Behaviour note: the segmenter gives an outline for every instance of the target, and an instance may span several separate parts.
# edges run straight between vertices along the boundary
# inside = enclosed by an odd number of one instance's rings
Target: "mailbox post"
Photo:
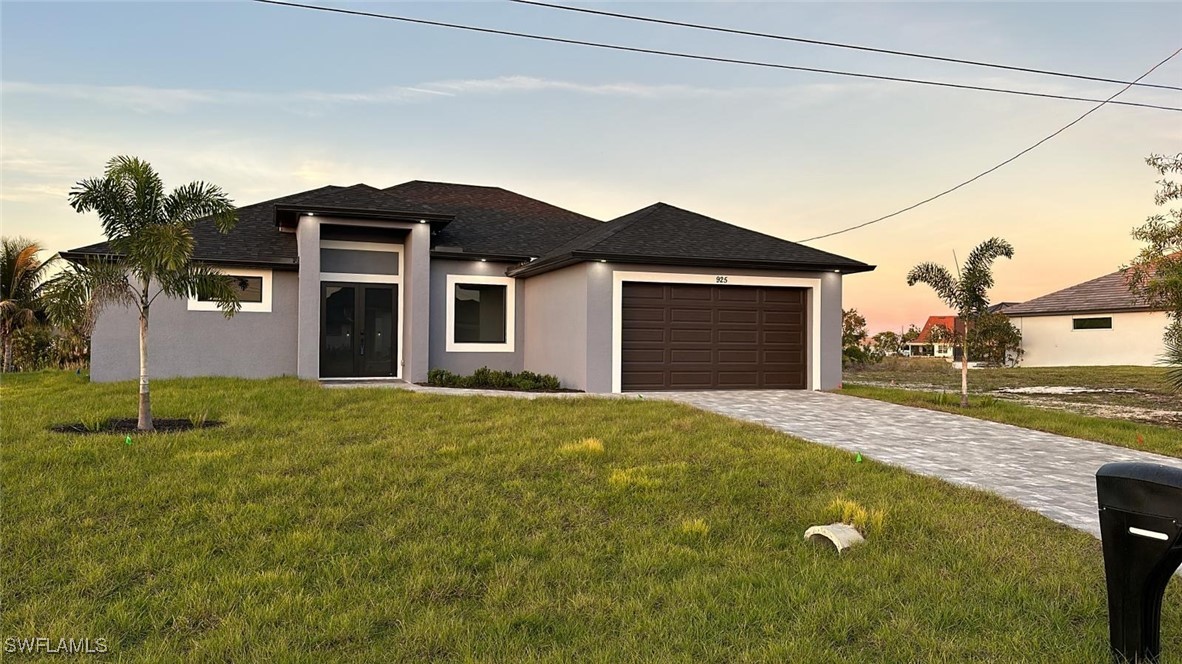
[[[1162,600],[1167,583],[1182,562],[1182,469],[1157,464],[1121,462],[1105,464],[1096,474],[1102,544],[1106,572],[1111,645],[1115,659],[1132,663],[1157,663],[1160,656],[1160,629]]]

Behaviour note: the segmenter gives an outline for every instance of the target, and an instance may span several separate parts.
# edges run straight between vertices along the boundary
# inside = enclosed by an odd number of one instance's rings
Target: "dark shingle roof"
[[[1129,291],[1125,271],[1118,271],[1006,308],[1005,315],[1012,316],[1063,314],[1111,311],[1149,310],[1153,309]]]
[[[281,231],[276,226],[277,208],[288,206],[301,206],[314,210],[400,211],[414,213],[435,214],[435,209],[418,202],[410,201],[367,185],[359,184],[348,187],[330,185],[238,208],[238,222],[229,233],[221,234],[210,220],[200,220],[194,226],[195,258],[212,262],[274,264],[296,265],[298,256],[295,234]],[[107,242],[103,242],[66,252],[65,256],[111,253]]]
[[[515,256],[523,259],[541,256],[552,248],[602,224],[597,220],[502,188],[423,181],[411,181],[383,190],[388,193],[424,204],[454,215],[454,220],[436,234],[432,243],[438,247],[461,247],[465,253]]]
[[[523,276],[555,269],[574,262],[596,258],[690,265],[694,264],[742,266],[783,269],[836,269],[846,272],[868,271],[875,268],[864,263],[740,227],[664,203],[657,203],[596,227],[549,252],[516,272]]]

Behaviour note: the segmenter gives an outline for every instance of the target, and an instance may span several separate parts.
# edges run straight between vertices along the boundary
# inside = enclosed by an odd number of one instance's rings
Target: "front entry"
[[[377,284],[322,282],[320,378],[393,377],[398,376],[397,357],[397,312],[398,284]]]

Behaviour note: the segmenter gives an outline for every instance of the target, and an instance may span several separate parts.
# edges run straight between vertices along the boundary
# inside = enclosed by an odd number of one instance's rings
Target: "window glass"
[[[1112,317],[1098,317],[1096,318],[1073,318],[1073,329],[1077,330],[1088,329],[1112,329]]]
[[[233,280],[232,283],[238,292],[239,298],[242,303],[261,303],[263,300],[262,286],[264,277],[255,276],[227,275]],[[203,302],[209,302],[214,300],[207,293],[197,293],[197,300]]]
[[[506,300],[507,286],[497,284],[472,284],[456,283],[454,297],[454,342],[459,343],[506,343]]]

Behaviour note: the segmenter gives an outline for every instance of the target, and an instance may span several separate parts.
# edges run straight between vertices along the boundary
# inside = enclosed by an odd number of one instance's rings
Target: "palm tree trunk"
[[[147,298],[147,283],[142,291],[139,324],[139,336],[140,368],[138,414],[137,429],[141,431],[150,431],[154,430],[151,411],[148,366],[148,348],[149,302]]]
[[[11,335],[5,335],[3,343],[3,353],[2,362],[0,362],[0,371],[7,373],[12,371],[12,344]]]
[[[961,366],[962,389],[960,406],[966,409],[969,405],[967,387],[968,364],[967,343],[969,328],[967,320],[964,324],[965,329],[962,338],[962,368]]]

